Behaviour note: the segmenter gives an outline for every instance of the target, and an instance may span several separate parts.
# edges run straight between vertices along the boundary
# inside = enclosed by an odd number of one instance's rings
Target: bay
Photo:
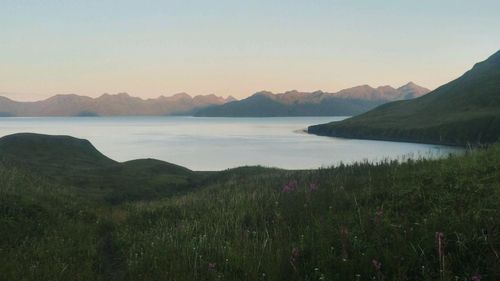
[[[176,116],[137,117],[8,117],[0,119],[0,136],[23,132],[28,132],[58,135],[68,135],[89,140],[99,150],[107,156],[118,161],[124,161],[142,158],[154,158],[181,165],[194,170],[220,170],[248,165],[259,165],[289,169],[309,169],[363,161],[377,162],[386,159],[404,159],[425,157],[430,158],[443,157],[451,153],[461,153],[461,148],[436,145],[323,137],[307,134],[302,131],[310,125],[342,120],[347,117],[296,117],[254,118],[207,118]]]

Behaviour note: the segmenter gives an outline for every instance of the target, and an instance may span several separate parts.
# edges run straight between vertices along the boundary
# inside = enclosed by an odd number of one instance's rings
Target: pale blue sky
[[[243,1],[228,0],[208,1],[94,1],[46,0],[42,1],[0,0],[0,92],[18,100],[34,100],[55,94],[72,93],[97,96],[105,92],[112,93],[123,92],[142,97],[152,97],[177,93],[233,95],[240,98],[264,89],[279,92],[294,89],[309,91],[317,90],[334,91],[361,84],[399,86],[411,80],[426,87],[434,88],[455,78],[471,67],[475,62],[485,59],[500,48],[500,1],[487,0],[349,1],[321,0],[285,1],[261,0]]]

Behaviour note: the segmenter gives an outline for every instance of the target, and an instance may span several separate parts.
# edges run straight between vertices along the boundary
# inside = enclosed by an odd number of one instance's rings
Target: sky
[[[231,95],[240,99],[261,90],[280,92],[294,89],[302,91],[320,90],[334,92],[344,88],[365,84],[373,86],[390,85],[397,87],[411,81],[431,89],[450,81],[500,49],[500,0],[417,0],[413,1],[343,0],[264,0],[238,1],[232,0],[130,1],[88,0],[84,1],[62,0],[0,0],[0,94],[18,100],[38,100],[57,94],[77,94],[95,97],[105,93],[127,92],[131,95],[148,98],[177,93]]]

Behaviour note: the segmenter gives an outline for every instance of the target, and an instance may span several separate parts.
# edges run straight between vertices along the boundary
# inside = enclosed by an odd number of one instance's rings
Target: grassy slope
[[[93,194],[97,197],[104,197],[108,202],[115,203],[130,200],[146,199],[186,190],[194,187],[202,180],[203,176],[180,166],[152,159],[141,159],[120,163],[110,159],[102,154],[88,141],[67,136],[51,136],[25,133],[27,134],[16,134],[0,138],[0,154],[4,162],[22,167],[28,170],[33,171],[59,184],[70,185],[82,188],[88,194]]]
[[[463,156],[437,161],[414,161],[404,164],[393,162],[375,165],[361,164],[309,171],[288,171],[251,167],[239,168],[218,173],[201,174],[188,193],[156,193],[147,180],[152,174],[165,174],[169,180],[155,187],[170,190],[171,176],[195,173],[161,161],[149,160],[132,161],[123,167],[111,160],[93,154],[105,167],[119,165],[106,172],[113,180],[83,184],[66,178],[67,167],[53,164],[49,170],[38,159],[27,154],[24,161],[11,162],[0,138],[0,151],[8,163],[0,165],[0,222],[0,280],[268,280],[435,280],[440,278],[440,267],[435,236],[436,232],[444,233],[444,280],[469,280],[474,274],[481,274],[484,280],[500,279],[500,149],[499,145]],[[116,195],[119,185],[127,186],[128,198],[114,201],[107,200],[110,193]],[[105,174],[100,169],[77,170],[83,178],[101,177]],[[284,183],[297,181],[297,189],[291,192],[283,192]],[[129,180],[139,178],[132,193]],[[373,266],[373,259],[381,263],[380,271]],[[25,163],[39,163],[38,169]],[[311,184],[317,184],[317,190],[309,190]],[[63,162],[79,163],[69,158]],[[24,151],[38,147],[31,145]]]
[[[500,246],[500,146],[488,150],[439,161],[417,161],[404,164],[386,163],[379,165],[361,164],[330,169],[299,172],[278,172],[228,179],[197,192],[153,202],[128,204],[124,208],[125,220],[118,226],[116,235],[128,265],[127,280],[356,280],[357,276],[362,280],[440,280],[440,267],[435,232],[444,233],[444,280],[469,280],[474,274],[481,274],[485,280],[497,280],[500,276],[498,251]],[[298,190],[288,193],[282,191],[283,185],[290,181],[298,181]],[[373,260],[383,263],[380,270],[373,267]],[[318,184],[318,191],[308,190],[311,183]]]
[[[339,122],[313,126],[309,127],[309,132],[314,134],[354,138],[377,139],[464,145],[470,143],[474,144],[496,142],[500,137],[500,50],[488,59],[475,65],[472,69],[459,78],[438,88],[425,96],[409,101],[400,101],[386,104],[364,114]]]
[[[0,280],[102,280],[98,277],[104,272],[102,258],[99,250],[101,241],[98,234],[102,224],[101,214],[99,210],[102,206],[96,202],[87,199],[72,187],[55,185],[22,170],[0,162]]]

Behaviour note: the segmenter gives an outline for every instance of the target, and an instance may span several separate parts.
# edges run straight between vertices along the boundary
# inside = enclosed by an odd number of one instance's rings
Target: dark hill
[[[109,201],[115,203],[132,200],[153,198],[160,195],[166,195],[183,191],[196,186],[200,179],[198,173],[177,165],[154,159],[146,159],[134,160],[121,163],[110,159],[102,154],[87,140],[66,136],[54,136],[29,133],[22,133],[7,136],[0,138],[0,161],[9,165],[29,170],[33,174],[43,177],[63,185],[68,185],[84,189],[88,193],[104,198]]]
[[[168,174],[185,175],[189,174],[193,174],[193,171],[181,166],[159,160],[155,159],[138,159],[136,160],[132,160],[122,163],[124,170],[129,170],[133,172],[141,171],[142,173],[149,174],[155,173],[158,174],[162,174],[168,172]]]
[[[486,60],[477,64],[470,70],[459,78],[444,85],[424,96],[413,100],[399,101],[386,104],[364,114],[343,121],[313,126],[309,127],[309,132],[314,134],[339,137],[390,140],[431,143],[439,143],[456,145],[479,144],[495,142],[500,138],[500,50]]]
[[[92,168],[108,166],[118,164],[101,153],[87,140],[66,136],[53,136],[30,133],[18,133],[0,138],[0,155],[13,161],[51,166],[57,165],[62,166],[66,166],[70,169],[73,167],[81,167]]]

